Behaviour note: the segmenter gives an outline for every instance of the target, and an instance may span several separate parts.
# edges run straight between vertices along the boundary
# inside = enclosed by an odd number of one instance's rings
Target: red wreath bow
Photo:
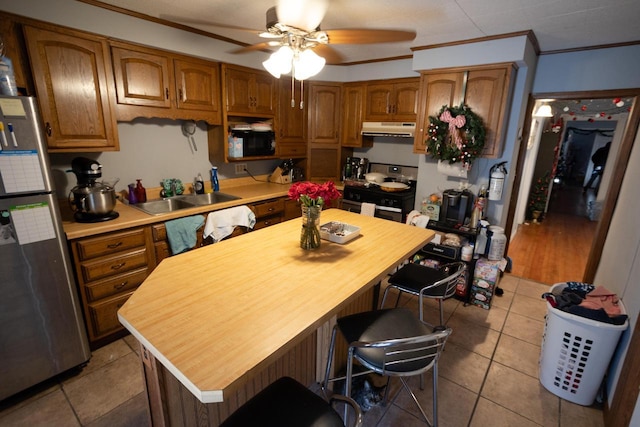
[[[464,115],[459,115],[455,117],[452,116],[450,110],[446,110],[440,115],[439,119],[444,122],[449,124],[449,131],[451,135],[454,142],[458,149],[462,149],[462,138],[459,133],[458,129],[462,128],[466,123],[466,119]]]

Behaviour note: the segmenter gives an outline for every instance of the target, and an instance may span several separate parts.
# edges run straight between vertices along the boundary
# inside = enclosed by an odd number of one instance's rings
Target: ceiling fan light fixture
[[[326,60],[318,55],[310,49],[306,49],[298,54],[297,58],[294,58],[293,65],[295,79],[300,80],[304,80],[318,74],[324,67]]]
[[[318,28],[328,8],[328,0],[308,0],[304,1],[296,0],[278,0],[276,7],[277,18],[280,23],[308,31],[312,31]]]
[[[290,46],[284,45],[270,56],[269,59],[263,62],[263,67],[276,78],[280,78],[281,74],[287,74],[291,72],[294,55],[294,53]]]

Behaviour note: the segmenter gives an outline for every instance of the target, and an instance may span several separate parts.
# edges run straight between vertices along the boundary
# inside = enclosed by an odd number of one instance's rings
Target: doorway
[[[524,125],[523,141],[521,145],[516,166],[516,176],[511,196],[507,227],[510,237],[514,236],[510,244],[516,249],[519,229],[526,223],[525,218],[529,193],[532,188],[533,172],[542,136],[545,130],[553,132],[561,124],[558,148],[552,168],[552,177],[556,177],[567,166],[566,160],[561,157],[564,139],[570,126],[578,130],[576,123],[582,117],[595,130],[598,124],[616,122],[613,137],[616,141],[616,149],[611,152],[603,174],[598,178],[602,181],[596,196],[594,188],[586,191],[584,198],[580,188],[580,199],[567,197],[562,191],[567,189],[567,184],[577,187],[588,180],[589,165],[572,165],[581,168],[581,173],[571,175],[571,180],[550,183],[546,207],[548,224],[552,224],[554,210],[580,208],[578,200],[595,210],[591,213],[596,221],[583,217],[581,221],[591,222],[591,230],[586,241],[581,241],[580,247],[584,252],[580,255],[584,269],[580,277],[558,277],[556,281],[572,280],[593,281],[626,167],[627,161],[638,127],[639,116],[633,107],[636,103],[637,90],[608,91],[543,94],[530,95],[527,118]],[[548,259],[563,259],[567,265],[566,249],[557,254],[551,254],[555,242],[565,242],[569,239],[576,239],[577,234],[569,230],[565,237],[547,236],[541,250],[545,252]],[[552,117],[543,119],[533,115],[542,103],[550,104],[555,111]],[[606,143],[601,141],[590,145],[588,160],[598,144]],[[579,223],[569,218],[560,221],[571,226]],[[605,107],[625,103],[608,112]],[[579,227],[583,233],[588,227]],[[620,120],[619,114],[624,115],[624,120]],[[539,264],[531,269],[541,268]]]

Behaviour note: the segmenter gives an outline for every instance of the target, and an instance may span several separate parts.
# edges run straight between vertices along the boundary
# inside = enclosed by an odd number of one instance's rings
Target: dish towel
[[[194,215],[194,216],[179,218],[165,222],[166,231],[172,254],[176,255],[193,248],[196,244],[197,240],[197,236],[196,232],[204,223],[204,217],[201,215]]]
[[[236,226],[244,226],[249,228],[253,228],[256,222],[255,215],[248,207],[244,205],[209,213],[205,225],[203,237],[206,238],[210,236],[214,239],[214,243],[219,241],[232,234]]]
[[[360,215],[371,216],[371,217],[375,216],[375,211],[376,205],[372,203],[367,203],[363,202],[362,204],[361,202],[361,208]]]

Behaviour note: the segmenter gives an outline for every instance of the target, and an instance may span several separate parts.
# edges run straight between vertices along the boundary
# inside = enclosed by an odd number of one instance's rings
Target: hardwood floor
[[[594,190],[588,190],[585,194],[579,185],[565,185],[554,188],[547,213],[540,224],[531,223],[520,225],[517,234],[510,243],[507,254],[512,260],[511,273],[515,276],[541,282],[549,285],[565,281],[582,281],[585,268],[597,224],[588,218],[587,210],[590,202],[595,199]]]

